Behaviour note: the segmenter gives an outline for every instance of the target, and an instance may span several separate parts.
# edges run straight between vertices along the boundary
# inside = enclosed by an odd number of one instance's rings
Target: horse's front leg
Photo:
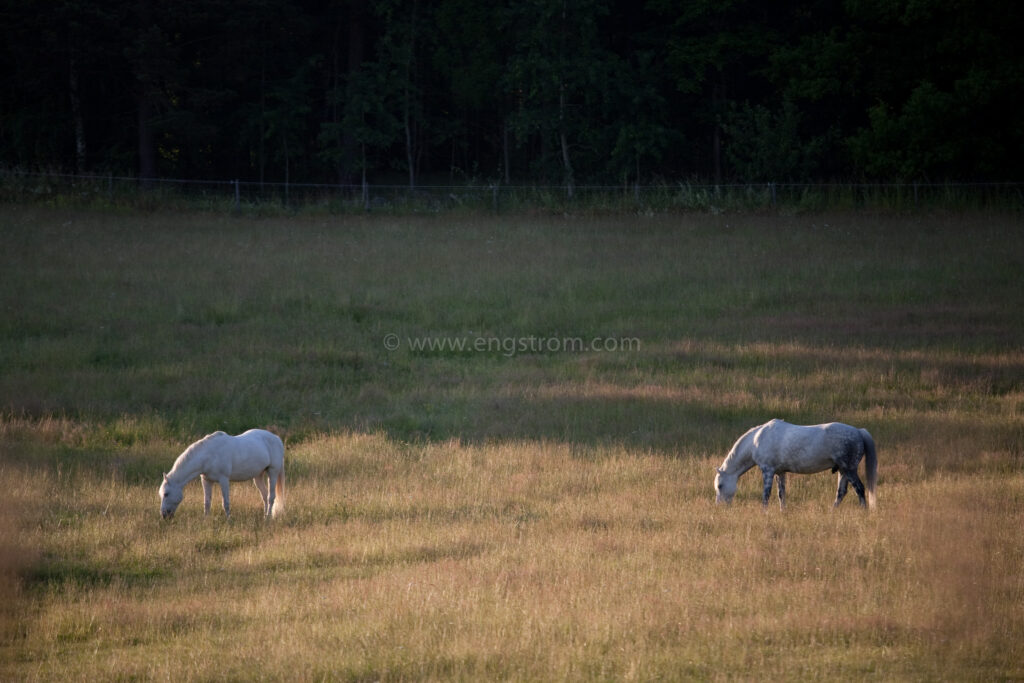
[[[201,481],[204,491],[204,515],[208,516],[210,511],[212,494],[212,482],[204,475],[200,475]]]
[[[778,496],[780,505],[780,509],[785,509],[786,485],[786,476],[784,472],[777,473],[778,483]]]
[[[230,516],[230,505],[229,480],[227,477],[223,477],[218,480],[221,490],[225,515],[228,519]]]
[[[770,469],[762,469],[764,485],[763,496],[763,504],[766,508],[770,499],[773,482],[775,474],[774,470]]]

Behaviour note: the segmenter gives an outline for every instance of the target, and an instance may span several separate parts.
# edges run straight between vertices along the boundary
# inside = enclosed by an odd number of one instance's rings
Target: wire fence
[[[1024,182],[931,183],[927,182],[857,183],[730,183],[716,184],[691,182],[609,185],[569,185],[470,183],[443,185],[337,184],[261,182],[236,180],[148,179],[127,176],[4,171],[0,173],[0,201],[39,202],[62,205],[125,205],[153,208],[165,207],[240,211],[263,210],[321,210],[334,213],[355,212],[437,212],[462,209],[492,212],[531,210],[586,210],[631,211],[766,209],[789,208],[812,210],[859,208],[905,210],[921,208],[974,208],[1016,210],[1024,209]]]

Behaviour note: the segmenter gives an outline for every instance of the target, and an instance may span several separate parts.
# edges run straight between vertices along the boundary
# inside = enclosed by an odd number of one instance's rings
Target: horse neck
[[[183,486],[200,475],[203,467],[204,455],[205,448],[197,447],[190,447],[176,460],[171,470],[167,475],[168,480],[175,484]]]
[[[742,439],[727,456],[721,468],[726,473],[740,476],[755,465],[753,457],[753,449],[750,443],[753,434],[751,432]]]

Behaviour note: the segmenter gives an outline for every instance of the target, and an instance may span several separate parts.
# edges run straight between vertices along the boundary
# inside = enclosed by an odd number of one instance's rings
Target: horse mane
[[[175,472],[178,468],[186,463],[198,452],[204,449],[208,442],[215,437],[226,435],[224,431],[216,431],[189,445],[176,459],[172,467],[171,472]]]
[[[727,472],[731,471],[731,467],[736,464],[739,460],[748,456],[749,450],[748,445],[758,431],[767,425],[758,425],[751,428],[740,437],[734,444],[727,455],[720,468],[721,471]]]

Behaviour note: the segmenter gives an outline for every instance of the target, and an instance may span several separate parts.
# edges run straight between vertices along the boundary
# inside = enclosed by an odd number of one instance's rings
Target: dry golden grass
[[[745,480],[733,507],[713,506],[709,474],[717,462],[696,455],[677,459],[603,446],[578,455],[569,444],[544,442],[402,444],[378,434],[341,433],[292,445],[286,518],[265,525],[254,487],[236,485],[235,519],[202,518],[200,486],[193,484],[174,523],[160,523],[154,487],[79,476],[75,480],[4,466],[12,503],[5,512],[19,548],[43,555],[9,599],[2,673],[7,678],[51,680],[64,678],[457,679],[613,679],[772,677],[794,678],[983,679],[1024,676],[1024,578],[1024,473],[979,472],[968,477],[947,473],[883,485],[878,512],[868,514],[851,504],[830,513],[832,477],[792,477],[788,510],[761,509],[754,479]],[[883,451],[883,471],[902,462],[900,452]]]

